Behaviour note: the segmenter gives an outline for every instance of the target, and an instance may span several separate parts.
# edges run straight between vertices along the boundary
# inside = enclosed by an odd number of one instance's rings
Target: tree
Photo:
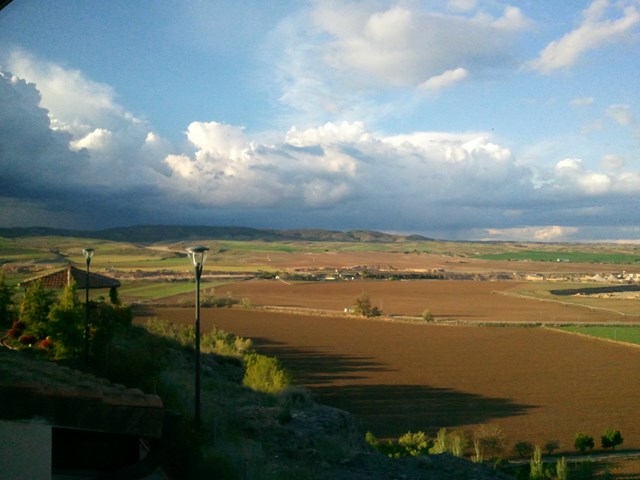
[[[586,452],[588,450],[592,450],[594,447],[594,441],[593,437],[585,433],[578,433],[575,438],[574,445],[576,449],[582,453]]]
[[[370,317],[379,316],[383,313],[378,307],[372,306],[369,296],[364,292],[356,298],[356,302],[353,308],[353,312],[358,315],[365,317]]]
[[[77,286],[74,281],[66,287],[57,303],[52,306],[48,315],[48,333],[51,337],[53,341],[53,349],[56,359],[76,358],[82,350],[83,346],[84,332],[83,322],[84,314],[84,307],[77,298]]]
[[[607,429],[601,439],[601,444],[602,448],[606,449],[610,448],[615,449],[615,447],[622,444],[624,440],[619,430]]]
[[[514,446],[514,452],[521,458],[530,457],[534,452],[534,446],[529,442],[523,441],[519,441]]]
[[[54,302],[54,297],[52,291],[47,289],[43,286],[41,281],[36,281],[26,292],[19,311],[19,319],[26,325],[26,333],[30,334],[38,338],[45,338],[48,334],[48,317],[50,309]]]
[[[7,283],[4,273],[0,273],[0,325],[11,325],[14,319],[14,303],[13,301],[14,287],[8,284]]]
[[[555,440],[550,440],[544,445],[544,449],[548,455],[552,455],[555,450],[559,449],[559,442]]]

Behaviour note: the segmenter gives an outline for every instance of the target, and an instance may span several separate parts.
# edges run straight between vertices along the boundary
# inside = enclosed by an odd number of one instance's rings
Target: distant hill
[[[76,230],[39,227],[0,228],[0,237],[10,238],[48,236],[56,236],[86,238],[143,243],[151,243],[167,241],[225,240],[248,241],[294,241],[327,242],[380,243],[398,243],[428,241],[433,240],[419,235],[402,236],[366,230],[338,231],[318,229],[283,230],[259,229],[247,227],[234,227],[162,225],[122,227],[98,230]]]

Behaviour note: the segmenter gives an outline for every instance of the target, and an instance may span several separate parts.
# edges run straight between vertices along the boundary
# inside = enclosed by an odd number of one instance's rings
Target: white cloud
[[[620,16],[616,19],[607,19],[607,13],[610,8],[610,0],[594,0],[590,6],[583,11],[583,21],[577,28],[566,34],[559,39],[551,42],[545,47],[538,58],[528,63],[528,67],[545,74],[549,74],[557,70],[573,66],[587,51],[598,48],[609,42],[627,38],[640,22],[640,14],[634,5],[624,7]],[[613,7],[617,9],[623,8],[616,3]]]
[[[629,105],[618,104],[614,104],[609,106],[606,112],[608,116],[621,126],[628,126],[633,123],[634,119]]]
[[[97,128],[82,138],[78,140],[71,141],[69,145],[71,150],[77,151],[82,149],[95,150],[102,150],[106,148],[108,144],[112,139],[113,136],[111,131],[101,128]]]
[[[443,87],[449,83],[471,77],[480,77],[496,70],[511,68],[520,54],[517,38],[531,23],[517,7],[508,7],[496,14],[479,11],[468,2],[459,3],[454,13],[438,11],[417,2],[381,2],[369,1],[347,2],[328,0],[313,3],[311,9],[298,11],[280,22],[265,44],[263,53],[265,62],[275,66],[275,76],[270,70],[269,80],[283,106],[298,115],[288,123],[309,126],[338,120],[361,121],[374,124],[391,115],[398,116],[400,110],[413,107],[413,100],[407,100],[421,84],[428,88]]]
[[[595,101],[593,97],[584,97],[580,98],[571,99],[570,104],[573,107],[584,107],[593,105]]]
[[[468,76],[468,71],[460,66],[459,68],[448,70],[440,75],[435,76],[430,78],[426,81],[419,85],[419,88],[426,90],[438,90],[446,88],[467,78]]]
[[[485,230],[489,237],[484,240],[498,240],[531,241],[548,242],[569,241],[579,230],[577,227],[559,226],[552,226],[520,227],[511,228],[495,229],[494,228]]]

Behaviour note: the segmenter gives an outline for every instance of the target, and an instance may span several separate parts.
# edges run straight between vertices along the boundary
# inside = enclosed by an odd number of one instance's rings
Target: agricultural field
[[[637,421],[637,406],[640,402],[640,349],[542,328],[451,326],[394,322],[368,319],[289,314],[239,309],[202,309],[203,331],[214,326],[252,339],[260,351],[277,356],[294,374],[298,383],[309,386],[320,401],[351,411],[360,422],[363,432],[369,430],[381,437],[397,437],[408,431],[422,430],[433,433],[442,427],[473,432],[483,425],[496,425],[502,428],[510,444],[520,441],[542,444],[554,439],[560,443],[560,450],[573,451],[573,437],[578,432],[588,432],[596,438],[609,427],[622,430],[625,448],[640,448],[640,425]],[[193,309],[175,308],[155,309],[156,316],[178,323],[193,323]]]
[[[599,300],[599,305],[583,305],[567,302],[565,297],[535,296],[530,292],[548,292],[548,285],[505,281],[501,282],[458,281],[442,280],[321,282],[286,282],[274,280],[252,280],[216,286],[217,295],[229,293],[236,298],[247,298],[252,305],[310,309],[318,309],[342,312],[353,305],[356,297],[364,292],[370,297],[372,304],[379,307],[386,316],[406,316],[419,318],[424,310],[429,310],[437,321],[487,323],[551,323],[555,324],[572,323],[611,323],[640,321],[640,305],[636,302],[619,311],[604,299]]]
[[[215,240],[197,241],[211,249],[203,275],[202,296],[231,296],[254,308],[202,309],[204,329],[215,326],[251,339],[262,352],[278,356],[294,374],[298,382],[312,389],[318,400],[353,412],[363,429],[383,438],[397,437],[409,431],[424,430],[432,434],[442,427],[473,432],[483,425],[499,425],[511,445],[520,441],[542,444],[557,439],[561,450],[573,452],[573,436],[583,430],[598,439],[607,427],[620,429],[625,439],[623,448],[640,449],[640,425],[636,420],[640,396],[640,348],[625,345],[640,328],[640,301],[630,282],[615,276],[640,273],[637,246],[486,244],[427,242],[380,244],[337,242],[286,242]],[[37,236],[29,239],[0,239],[0,265],[11,283],[72,263],[83,267],[82,247],[90,245],[96,249],[92,270],[121,280],[120,296],[127,303],[145,304],[151,314],[178,323],[193,324],[193,309],[168,306],[194,300],[193,270],[185,254],[186,242],[138,243]],[[490,276],[504,271],[513,277],[507,281],[437,280],[372,280],[363,275],[340,281],[339,272],[437,272]],[[363,292],[384,313],[380,319],[363,319],[345,313]],[[302,272],[336,273],[334,281],[293,281],[289,277]],[[612,281],[588,282],[575,279],[599,275]],[[427,309],[436,320],[427,324],[421,317]]]

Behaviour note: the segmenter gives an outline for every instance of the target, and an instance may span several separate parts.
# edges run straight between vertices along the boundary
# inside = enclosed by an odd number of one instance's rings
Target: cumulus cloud
[[[629,105],[619,104],[609,105],[606,112],[608,117],[614,120],[618,125],[623,126],[628,126],[633,123],[634,118]]]
[[[468,71],[460,66],[459,68],[448,70],[440,75],[435,76],[430,78],[418,86],[420,88],[426,90],[439,90],[450,86],[463,80],[468,77]]]
[[[110,89],[59,67],[40,62],[27,56],[19,61],[26,79],[7,73],[0,76],[0,144],[3,150],[0,180],[0,222],[46,223],[52,226],[68,226],[74,220],[88,227],[103,227],[111,224],[216,222],[283,227],[368,228],[429,233],[452,237],[451,232],[468,232],[489,227],[497,232],[523,225],[544,226],[529,236],[551,239],[570,234],[572,222],[618,221],[629,212],[617,213],[619,198],[636,198],[640,189],[640,175],[612,157],[605,158],[604,172],[588,169],[580,158],[563,158],[550,169],[520,163],[509,146],[486,131],[450,132],[418,131],[398,136],[372,130],[364,121],[335,121],[287,128],[273,134],[268,141],[240,126],[216,121],[191,122],[186,129],[185,144],[181,149],[170,145],[145,124],[116,103]],[[59,109],[45,85],[62,85],[69,79],[73,80],[62,94],[75,106]],[[548,229],[547,225],[563,225],[562,230]],[[86,95],[98,98],[84,101]]]
[[[595,101],[593,97],[584,97],[580,98],[571,99],[570,104],[573,107],[585,107],[593,105]]]
[[[586,52],[598,48],[612,41],[627,38],[633,33],[640,22],[640,14],[635,5],[626,6],[621,2],[617,2],[612,6],[610,0],[594,0],[589,7],[584,10],[581,24],[576,28],[559,39],[551,42],[543,50],[538,58],[528,63],[527,66],[544,74],[549,74],[557,70],[573,66]],[[617,19],[610,20],[607,15],[610,9],[622,10]]]
[[[402,108],[400,102],[390,100],[386,93],[415,90],[421,88],[443,88],[470,76],[481,76],[498,69],[505,69],[516,63],[519,35],[532,24],[517,7],[507,7],[503,10],[489,13],[478,9],[475,2],[453,2],[446,11],[431,10],[415,2],[328,1],[314,3],[311,9],[301,11],[281,21],[265,46],[265,56],[276,65],[276,75],[271,77],[283,105],[300,115],[306,113],[309,124],[325,123],[329,119],[364,120],[370,123]]]
[[[527,241],[532,240],[542,242],[552,242],[567,241],[571,240],[573,236],[579,232],[579,229],[575,227],[566,227],[554,225],[552,226],[528,227],[521,227],[498,229],[485,229],[488,236],[484,240]]]

